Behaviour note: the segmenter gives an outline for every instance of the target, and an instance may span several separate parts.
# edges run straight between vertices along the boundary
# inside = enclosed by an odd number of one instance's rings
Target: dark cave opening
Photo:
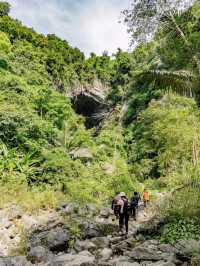
[[[101,123],[109,109],[107,105],[108,104],[103,103],[99,101],[93,97],[87,94],[82,93],[80,94],[75,96],[72,100],[73,107],[76,113],[81,115],[85,117],[85,125],[87,129],[90,129],[94,127],[98,127]]]

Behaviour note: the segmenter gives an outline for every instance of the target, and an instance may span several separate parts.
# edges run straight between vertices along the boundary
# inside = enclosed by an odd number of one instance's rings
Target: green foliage
[[[132,44],[137,45],[140,43],[148,42],[155,34],[159,28],[166,27],[166,21],[174,21],[174,14],[188,9],[192,5],[194,1],[185,2],[184,0],[165,1],[155,0],[150,1],[142,0],[134,0],[130,6],[130,8],[123,11],[124,16],[124,20],[130,33],[132,38]]]
[[[5,33],[1,32],[0,33],[0,49],[1,53],[9,53],[11,50],[11,44],[9,39]]]
[[[1,32],[0,33],[0,70],[1,68],[4,69],[8,69],[8,65],[7,56],[11,51],[11,44],[9,39],[5,33]]]
[[[192,164],[192,147],[193,139],[197,137],[197,146],[200,143],[198,137],[200,128],[199,127],[199,120],[197,110],[193,101],[189,99],[178,97],[171,95],[167,95],[159,101],[151,101],[150,105],[145,111],[141,112],[137,122],[134,126],[130,126],[126,136],[128,144],[128,149],[130,150],[128,158],[131,163],[133,163],[133,169],[136,175],[141,181],[149,177],[156,178],[163,176],[171,175],[174,172],[180,169],[180,166],[187,162]]]
[[[9,14],[10,10],[10,4],[7,2],[0,2],[0,16],[5,16]]]
[[[200,72],[199,41],[199,12],[198,14],[199,4],[196,0],[195,3],[190,9],[186,10],[181,14],[171,14],[168,20],[164,20],[165,26],[158,31],[156,38],[159,43],[157,47],[157,56],[160,62],[153,66],[149,69],[141,74],[141,79],[147,83],[153,83],[156,88],[167,90],[171,90],[184,96],[195,96],[197,102],[199,105],[199,76]]]
[[[44,36],[24,26],[18,21],[7,16],[9,9],[1,14],[1,10],[5,4],[0,3],[0,161],[0,183],[3,193],[12,198],[8,188],[12,191],[21,203],[19,192],[23,190],[27,204],[34,210],[33,201],[39,208],[49,200],[49,207],[55,205],[57,195],[81,202],[97,202],[110,200],[117,191],[124,191],[130,196],[134,190],[140,190],[142,181],[153,190],[175,190],[181,186],[184,187],[174,192],[174,200],[165,205],[165,214],[186,217],[191,215],[196,216],[200,215],[198,186],[199,182],[199,163],[200,129],[199,110],[194,100],[183,96],[195,95],[198,104],[199,76],[199,13],[200,7],[198,3],[185,12],[173,16],[174,21],[164,21],[168,27],[161,28],[152,42],[140,45],[132,52],[124,52],[119,49],[111,58],[105,51],[100,57],[92,53],[87,59],[79,49],[70,46],[68,42],[53,35]],[[86,130],[85,125],[85,118],[76,114],[72,108],[70,96],[73,89],[88,88],[100,83],[102,88],[109,87],[108,101],[110,108],[109,113],[98,129]],[[73,158],[72,153],[80,148],[88,150],[91,154],[90,158]],[[178,92],[181,96],[173,95],[172,91]],[[186,192],[189,200],[183,200]],[[180,29],[184,34],[184,38],[180,36]]]
[[[187,217],[198,216],[200,212],[198,203],[199,199],[199,133],[199,111],[193,100],[187,99],[185,97],[194,97],[198,106],[199,104],[199,78],[200,72],[199,47],[199,10],[200,8],[199,1],[195,1],[194,5],[190,8],[178,14],[170,12],[170,9],[166,10],[165,8],[158,12],[159,5],[167,2],[160,1],[156,7],[154,14],[151,14],[150,9],[154,9],[157,1],[152,1],[152,5],[149,10],[147,0],[144,5],[138,2],[131,9],[125,12],[127,23],[131,33],[142,41],[149,39],[147,23],[151,24],[151,29],[160,29],[156,33],[154,40],[153,39],[154,49],[150,51],[149,47],[146,51],[144,46],[137,47],[147,52],[147,56],[144,61],[140,58],[139,63],[141,63],[140,67],[135,67],[133,74],[135,80],[130,83],[128,94],[129,107],[124,119],[126,146],[126,150],[128,150],[128,162],[132,165],[131,168],[137,178],[152,188],[164,189],[173,191],[168,201],[163,208],[164,215],[170,216],[170,215]],[[172,92],[181,95],[182,97],[173,96]],[[156,19],[154,24],[148,23],[152,19]],[[154,58],[153,60],[148,54],[152,54]],[[162,97],[166,93],[170,95]],[[170,15],[163,16],[164,13]],[[138,16],[138,14],[142,14],[142,17]],[[176,5],[175,1],[171,4]]]
[[[161,237],[161,241],[165,243],[175,244],[178,240],[183,239],[183,240],[192,239],[200,240],[200,226],[199,219],[197,218],[193,218],[181,219],[176,218],[172,220],[166,225],[165,224],[164,230]]]

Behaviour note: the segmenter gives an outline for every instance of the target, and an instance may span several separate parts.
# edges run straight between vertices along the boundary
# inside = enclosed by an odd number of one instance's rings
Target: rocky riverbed
[[[117,224],[110,210],[106,208],[98,212],[96,207],[92,205],[81,207],[73,203],[63,203],[55,211],[41,211],[36,215],[27,215],[17,206],[13,205],[0,211],[0,266],[29,266],[33,265],[44,266],[138,266],[179,266],[200,265],[193,258],[193,254],[200,253],[200,242],[193,240],[181,240],[173,246],[172,245],[160,243],[154,236],[163,226],[164,221],[142,211],[140,216],[138,222],[130,221],[130,232],[128,236],[119,233]]]

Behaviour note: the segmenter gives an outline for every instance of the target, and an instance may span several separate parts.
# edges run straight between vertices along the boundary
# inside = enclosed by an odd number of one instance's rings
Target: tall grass
[[[36,213],[41,209],[49,210],[55,208],[59,202],[68,200],[67,196],[60,192],[54,191],[53,189],[47,188],[42,189],[44,190],[38,189],[28,189],[26,185],[23,185],[12,188],[9,186],[5,185],[0,187],[0,208],[11,205],[12,204],[16,204],[23,208],[24,211],[31,214]]]

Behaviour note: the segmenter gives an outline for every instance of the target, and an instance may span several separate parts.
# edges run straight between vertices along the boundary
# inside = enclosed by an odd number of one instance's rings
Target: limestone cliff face
[[[104,118],[108,112],[109,110],[109,104],[107,101],[107,96],[109,92],[109,89],[110,88],[98,81],[97,81],[92,84],[93,85],[82,86],[78,86],[72,89],[70,95],[75,111],[79,114],[83,115],[86,119],[86,126],[87,128],[91,128],[97,126]]]

